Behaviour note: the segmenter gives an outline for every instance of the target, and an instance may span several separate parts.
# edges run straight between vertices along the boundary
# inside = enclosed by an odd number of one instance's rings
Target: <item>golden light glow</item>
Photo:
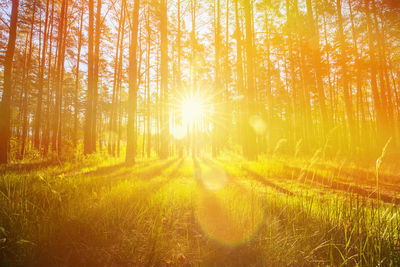
[[[192,123],[200,119],[204,111],[204,105],[202,99],[198,96],[191,96],[183,100],[181,107],[182,117],[184,123]]]
[[[177,140],[179,140],[183,139],[186,135],[186,129],[182,126],[179,125],[177,126],[172,129],[172,133],[173,137]]]

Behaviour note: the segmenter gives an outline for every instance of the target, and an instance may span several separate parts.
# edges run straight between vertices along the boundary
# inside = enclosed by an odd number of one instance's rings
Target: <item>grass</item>
[[[396,266],[400,265],[399,236],[400,225],[399,208],[394,202],[379,200],[373,195],[363,195],[356,191],[330,187],[328,183],[348,184],[366,191],[373,190],[369,180],[375,181],[374,169],[359,169],[359,176],[356,167],[346,164],[319,160],[317,155],[310,160],[270,158],[261,158],[256,162],[247,162],[240,158],[228,155],[217,160],[201,158],[194,162],[190,159],[144,160],[133,166],[127,166],[117,160],[100,158],[95,156],[61,165],[49,163],[29,163],[0,168],[0,265],[11,266],[266,266],[355,266]],[[390,175],[379,165],[379,184],[381,196],[395,194],[395,190],[384,190],[390,187]],[[363,182],[361,175],[368,176]]]

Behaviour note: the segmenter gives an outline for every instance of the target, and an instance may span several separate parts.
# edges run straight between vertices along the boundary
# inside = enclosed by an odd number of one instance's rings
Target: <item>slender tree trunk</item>
[[[131,35],[130,41],[129,66],[129,85],[128,108],[127,138],[126,157],[126,163],[135,163],[136,151],[136,143],[137,141],[135,137],[135,122],[137,107],[137,89],[138,91],[137,58],[138,36],[139,16],[140,0],[135,0],[133,13],[131,19],[130,29]]]
[[[23,93],[22,120],[22,127],[21,148],[19,158],[22,160],[24,156],[26,148],[26,144],[28,132],[28,97],[30,93],[31,77],[31,66],[33,47],[33,33],[35,20],[36,6],[36,0],[33,4],[33,9],[31,19],[30,28],[29,47],[29,51],[27,59],[26,68],[26,74],[23,78],[23,87],[24,95]]]
[[[270,140],[273,133],[272,129],[273,123],[273,113],[274,107],[273,107],[272,84],[272,72],[271,49],[271,36],[270,38],[271,24],[270,17],[268,7],[265,11],[265,19],[266,41],[265,39],[266,47],[267,75],[266,80],[266,89],[267,111],[266,118],[268,128],[271,129],[266,137],[266,143],[267,147],[263,149],[267,151],[271,144]]]
[[[368,135],[368,132],[363,130],[365,122],[365,114],[363,101],[362,82],[361,72],[362,70],[360,65],[361,61],[358,49],[357,42],[357,34],[354,23],[353,9],[352,8],[351,0],[349,0],[348,3],[351,23],[352,35],[353,47],[355,55],[356,84],[357,92],[357,106],[356,115],[357,113],[356,119],[358,122],[358,126],[356,134],[357,138],[361,133],[365,137]],[[363,137],[363,142],[368,142],[369,138],[364,138]]]
[[[122,133],[122,124],[121,115],[122,111],[121,106],[121,95],[122,79],[123,75],[122,70],[123,65],[124,47],[125,26],[126,8],[126,4],[125,0],[122,0],[123,5],[124,7],[122,25],[122,34],[120,44],[120,50],[118,72],[118,77],[117,82],[118,80],[117,89],[117,97],[116,95],[117,102],[116,100],[117,105],[116,116],[115,120],[117,120],[118,126],[118,133],[116,137],[117,138],[116,142],[117,150],[117,157],[121,156],[120,155],[120,144]],[[115,155],[115,144],[113,148],[113,152]]]
[[[392,142],[396,145],[396,139],[394,125],[394,120],[393,103],[392,101],[393,97],[389,79],[387,69],[386,41],[384,30],[384,26],[380,27],[377,16],[382,13],[379,7],[375,6],[375,0],[371,0],[372,5],[372,9],[375,11],[373,16],[374,20],[375,36],[377,40],[378,48],[378,61],[379,71],[380,87],[382,107],[386,116],[385,129],[386,133],[384,138],[386,139],[385,143],[390,138],[392,138]]]
[[[117,40],[116,51],[114,67],[113,92],[112,90],[112,102],[110,118],[109,127],[108,153],[111,155],[115,156],[115,154],[113,150],[114,144],[115,121],[116,99],[116,93],[118,84],[118,80],[119,72],[118,74],[119,66],[119,62],[120,44],[121,34],[122,28],[122,24],[124,13],[124,1],[121,6],[120,16],[117,36]]]
[[[182,55],[182,48],[181,44],[182,40],[181,41],[182,36],[181,21],[181,0],[178,0],[177,3],[177,35],[177,44],[176,42],[177,56],[176,77],[176,86],[178,93],[183,94],[182,79],[181,65]],[[184,148],[184,140],[178,140],[178,146],[179,156],[183,158]],[[178,111],[178,123],[183,129],[182,113],[181,115]]]
[[[51,82],[52,77],[53,79],[52,71],[53,73],[52,62],[53,35],[54,23],[53,25],[54,17],[54,0],[52,0],[52,6],[50,24],[50,31],[49,38],[50,36],[49,45],[48,57],[47,82],[47,96],[46,101],[47,99],[46,110],[46,121],[45,130],[43,135],[43,139],[42,143],[43,151],[44,156],[47,156],[50,142],[50,135],[51,123],[50,111],[52,103]]]
[[[56,96],[55,113],[53,129],[53,141],[52,139],[53,146],[53,150],[57,152],[58,158],[61,154],[62,150],[61,125],[62,127],[61,113],[62,109],[63,81],[64,64],[65,54],[65,44],[67,24],[66,23],[67,19],[68,5],[68,0],[63,0],[62,5],[59,24],[58,45],[58,53],[55,82],[56,88]]]
[[[147,148],[146,150],[148,159],[151,155],[151,111],[150,107],[151,103],[150,94],[150,64],[151,42],[151,38],[150,17],[150,3],[147,3],[147,17],[146,21],[147,27],[147,44],[146,75],[146,80],[147,78],[146,87],[146,92],[147,94],[146,98],[147,102],[146,104],[147,124]],[[178,17],[179,15],[179,9],[178,11]]]
[[[162,115],[161,138],[161,149],[160,158],[164,159],[169,156],[169,119],[168,84],[168,38],[167,25],[168,21],[167,12],[167,0],[161,0],[161,14],[160,21],[161,43],[161,85],[162,107]]]
[[[0,104],[0,109],[2,116],[0,116],[0,164],[8,163],[9,159],[9,155],[11,126],[11,109],[12,81],[12,73],[13,59],[15,48],[19,4],[19,0],[13,0],[12,5],[9,36],[6,53],[4,60],[4,83],[3,87],[2,100]]]
[[[92,104],[92,116],[91,135],[92,133],[91,142],[91,153],[95,153],[97,149],[96,147],[97,133],[97,116],[98,114],[97,109],[99,89],[99,65],[100,59],[101,25],[101,12],[102,0],[97,0],[96,24],[95,35],[94,59],[94,80]]]
[[[217,156],[219,152],[220,141],[219,135],[221,134],[222,106],[222,93],[223,93],[221,81],[221,68],[220,64],[221,50],[221,42],[220,37],[221,39],[220,10],[220,0],[215,0],[214,3],[215,7],[214,8],[214,14],[215,48],[215,61],[214,65],[215,69],[214,94],[215,99],[214,100],[214,115],[213,122],[214,128],[213,126],[212,147],[212,152],[213,158]]]
[[[79,109],[79,104],[80,72],[80,61],[82,42],[83,19],[84,9],[84,5],[82,5],[81,10],[80,24],[78,42],[77,60],[76,67],[75,87],[74,104],[74,121],[73,140],[73,144],[75,148],[77,146],[78,138],[78,131],[79,123],[78,119]]]
[[[311,37],[310,35],[311,43],[311,47],[313,70],[315,75],[318,97],[318,101],[320,108],[322,123],[322,127],[325,138],[327,137],[328,132],[331,128],[331,124],[329,120],[325,101],[326,97],[325,94],[322,74],[320,49],[319,40],[318,25],[317,27],[318,22],[315,22],[313,13],[312,4],[311,0],[306,0],[307,7],[308,23],[310,27],[311,31]]]
[[[238,130],[239,134],[239,140],[243,148],[245,145],[246,140],[245,131],[245,113],[243,107],[245,106],[244,95],[245,94],[244,87],[243,63],[242,54],[242,36],[240,24],[239,4],[237,0],[235,2],[235,32],[234,36],[236,40],[236,88],[237,92],[242,98],[240,102],[238,110],[239,112],[239,124],[240,126]]]
[[[286,21],[288,29],[287,38],[288,52],[288,56],[290,79],[290,85],[289,87],[292,92],[291,95],[291,102],[293,114],[291,114],[292,118],[292,141],[296,142],[300,141],[298,139],[302,137],[302,136],[298,128],[300,121],[302,110],[298,108],[300,101],[299,102],[300,95],[298,91],[297,80],[297,75],[295,65],[295,60],[293,48],[294,47],[293,40],[293,24],[292,13],[290,9],[290,1],[286,0],[285,4],[286,6]]]
[[[191,50],[191,54],[190,75],[191,89],[190,93],[193,94],[197,89],[197,61],[196,57],[197,51],[196,26],[196,18],[197,4],[197,0],[190,0],[191,10],[191,19],[192,27],[190,35]],[[197,157],[196,156],[196,146],[195,131],[194,122],[190,127],[189,122],[187,126],[188,132],[188,146],[191,146],[191,153],[193,158]]]
[[[377,75],[377,70],[376,66],[377,64],[375,48],[372,28],[372,24],[370,6],[370,0],[364,0],[365,6],[367,27],[368,29],[368,38],[370,66],[370,73],[371,87],[374,105],[375,109],[374,109],[376,116],[376,126],[378,138],[378,147],[380,148],[384,145],[387,140],[386,121],[386,116],[379,93],[376,77]]]
[[[22,82],[21,83],[22,87],[20,91],[19,99],[18,126],[17,135],[18,133],[17,140],[18,145],[20,145],[21,141],[22,131],[22,127],[24,108],[23,102],[24,100],[24,96],[26,88],[25,83],[27,62],[27,58],[28,52],[27,53],[28,48],[29,34],[26,34],[25,40],[24,43],[22,66],[21,77],[20,77]],[[17,78],[14,79],[17,80]]]
[[[49,16],[49,6],[50,0],[46,0],[46,10],[45,19],[44,34],[42,52],[39,69],[38,93],[37,100],[37,105],[35,117],[34,132],[34,147],[39,150],[40,144],[41,121],[42,119],[42,104],[44,81],[44,74],[46,58],[47,50],[48,30],[49,22],[48,24]]]
[[[249,0],[244,0],[245,25],[246,33],[246,40],[245,44],[246,50],[246,72],[247,88],[245,96],[246,102],[246,129],[246,147],[244,147],[244,156],[248,159],[253,160],[257,158],[256,135],[255,131],[250,125],[250,121],[252,117],[256,115],[255,104],[256,91],[255,84],[254,76],[255,72],[254,55],[255,53],[253,45],[252,17],[251,14],[252,6]]]
[[[347,127],[349,130],[350,136],[349,149],[356,142],[357,138],[355,132],[356,126],[355,128],[355,123],[352,103],[351,94],[351,89],[349,85],[349,80],[347,66],[348,63],[346,58],[347,56],[347,52],[344,31],[343,27],[343,23],[341,3],[342,0],[336,0],[336,4],[338,21],[338,34],[340,46],[341,55],[339,58],[339,63],[342,69],[342,81],[343,95],[344,99],[347,118]]]
[[[89,17],[88,40],[88,82],[87,101],[87,105],[85,118],[84,141],[84,154],[88,154],[93,153],[93,139],[92,141],[93,135],[92,131],[93,129],[93,103],[95,87],[94,68],[94,0],[88,0],[89,10]]]

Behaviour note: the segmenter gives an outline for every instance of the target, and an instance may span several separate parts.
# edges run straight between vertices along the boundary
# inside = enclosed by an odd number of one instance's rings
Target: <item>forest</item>
[[[400,266],[400,32],[400,2],[395,0],[38,0],[3,0],[0,6],[0,265],[9,266],[348,266]]]

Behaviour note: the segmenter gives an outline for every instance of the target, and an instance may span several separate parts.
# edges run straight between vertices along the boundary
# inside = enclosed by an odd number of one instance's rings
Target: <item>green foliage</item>
[[[29,264],[43,266],[119,266],[202,265],[232,266],[377,265],[400,265],[398,232],[400,224],[397,205],[382,202],[344,190],[332,190],[323,181],[351,184],[355,181],[361,187],[375,181],[374,169],[357,171],[370,174],[364,183],[354,176],[357,172],[350,164],[322,163],[317,152],[310,160],[298,158],[286,161],[276,157],[270,158],[262,157],[256,162],[247,162],[238,157],[225,155],[216,161],[201,159],[194,165],[191,159],[143,160],[132,166],[123,164],[121,160],[106,157],[102,155],[89,155],[61,165],[57,162],[13,165],[0,169],[0,265],[24,266]],[[382,190],[386,188],[385,172],[381,168],[380,181]]]

